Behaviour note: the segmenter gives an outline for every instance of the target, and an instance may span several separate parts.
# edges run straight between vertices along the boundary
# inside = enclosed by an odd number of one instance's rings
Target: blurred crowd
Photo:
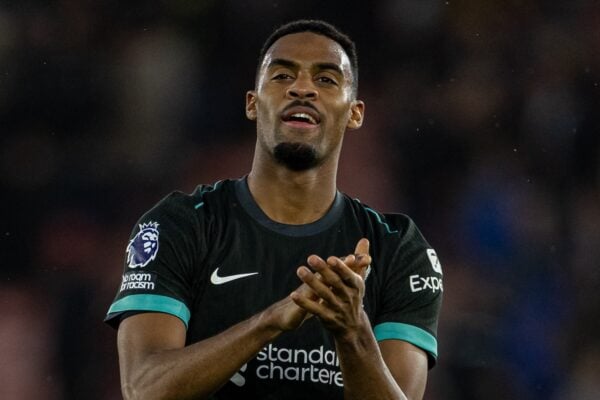
[[[593,1],[502,1],[384,0],[369,2],[302,0],[244,1],[240,0],[158,1],[27,0],[0,4],[0,340],[0,399],[120,399],[115,332],[101,321],[118,288],[129,233],[138,217],[171,190],[192,191],[196,185],[244,175],[250,168],[256,129],[244,116],[244,91],[252,89],[260,45],[275,26],[297,18],[324,18],[346,32],[357,42],[360,71],[359,97],[367,103],[365,127],[347,134],[339,172],[339,188],[379,210],[409,213],[440,256],[444,270],[444,302],[439,330],[440,359],[429,378],[426,400],[525,399],[600,399],[600,296],[600,65],[600,3]]]

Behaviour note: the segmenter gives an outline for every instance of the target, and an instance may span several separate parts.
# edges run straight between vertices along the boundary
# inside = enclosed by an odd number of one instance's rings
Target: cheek
[[[273,110],[275,109],[273,106],[263,101],[258,101],[256,106],[257,110],[257,116],[261,116],[260,117],[264,122],[275,121],[275,114]]]
[[[257,103],[257,117],[256,124],[257,132],[262,142],[267,144],[272,143],[277,135],[278,125],[279,119],[275,113],[271,111],[273,109],[262,103]]]
[[[349,120],[351,115],[351,111],[347,103],[338,104],[333,108],[332,117],[333,122],[337,126],[343,127],[345,128]]]

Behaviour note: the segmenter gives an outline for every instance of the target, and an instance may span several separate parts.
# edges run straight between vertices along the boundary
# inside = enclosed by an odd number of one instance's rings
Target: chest
[[[210,255],[201,266],[200,283],[196,294],[188,332],[188,342],[195,342],[215,335],[265,309],[288,295],[302,283],[295,273],[299,266],[305,265],[309,255],[316,254],[324,258],[330,255],[346,255],[352,252],[363,232],[358,231],[350,234],[334,231],[314,237],[284,237],[247,226],[245,229],[231,228],[225,234],[215,238]],[[294,398],[301,393],[303,399],[309,391],[319,398],[343,398],[343,382],[333,339],[316,318],[311,318],[295,331],[285,333],[264,348],[235,374],[219,393],[219,398],[238,398],[244,393],[260,394],[260,398]],[[374,290],[369,278],[364,302],[368,315],[374,309],[370,294]]]
[[[253,315],[286,296],[302,283],[295,274],[298,267],[306,264],[307,257],[312,254],[326,256],[343,250],[347,252],[343,237],[335,235],[307,238],[303,237],[297,238],[276,235],[251,226],[233,226],[215,238],[211,244],[211,250],[202,264],[198,266],[198,281],[193,310],[191,324],[197,319],[202,322],[195,334],[209,336]]]
[[[343,256],[352,253],[357,242],[364,234],[360,229],[341,226],[314,236],[294,237],[277,234],[252,223],[245,223],[237,221],[213,231],[208,254],[197,268],[197,281],[190,323],[189,342],[212,336],[237,323],[248,318],[287,296],[302,283],[296,274],[297,267],[307,264],[307,258],[313,253],[325,258],[331,255]],[[372,301],[365,298],[365,308],[370,309]],[[368,287],[372,285],[371,277],[367,281]],[[372,290],[368,290],[367,294],[370,300]]]

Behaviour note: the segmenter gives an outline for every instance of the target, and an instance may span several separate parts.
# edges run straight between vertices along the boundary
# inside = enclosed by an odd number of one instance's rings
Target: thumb
[[[370,244],[368,239],[364,238],[360,239],[356,246],[354,253],[357,255],[363,254],[364,255],[369,255],[369,248]]]
[[[358,273],[364,280],[366,278],[367,270],[370,265],[371,261],[371,257],[369,253],[369,248],[370,244],[368,239],[362,237],[357,244],[355,250],[355,254],[357,258],[357,262],[355,265],[354,272]]]

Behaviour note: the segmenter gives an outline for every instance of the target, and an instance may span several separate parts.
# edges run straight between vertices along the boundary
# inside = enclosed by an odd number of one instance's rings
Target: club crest
[[[127,263],[130,268],[144,267],[149,263],[156,258],[158,252],[159,244],[158,237],[159,239],[158,222],[147,222],[139,225],[140,230],[130,242],[127,247]]]
[[[434,271],[440,274],[442,274],[442,267],[438,257],[434,249],[427,249],[427,255]]]

